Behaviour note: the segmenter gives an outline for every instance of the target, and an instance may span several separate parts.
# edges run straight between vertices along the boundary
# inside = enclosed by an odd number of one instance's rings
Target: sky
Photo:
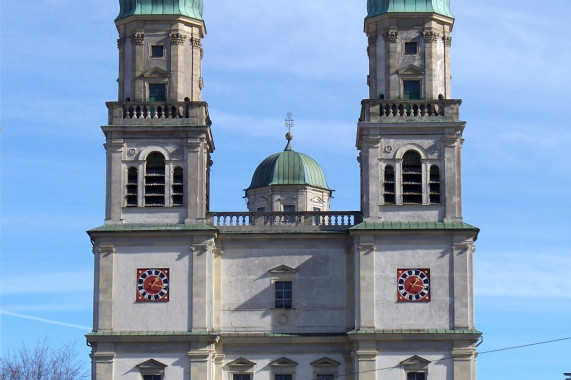
[[[475,298],[476,326],[483,334],[477,370],[479,379],[564,379],[563,372],[571,372],[571,338],[571,324],[571,154],[571,101],[566,83],[571,83],[571,27],[567,19],[571,11],[570,0],[532,1],[526,0],[451,0],[456,21],[452,35],[452,97],[463,99],[460,118],[467,121],[463,151],[463,220],[480,228],[475,255]],[[117,34],[113,21],[119,10],[118,0],[3,0],[1,4],[1,68],[0,162],[1,183],[0,300],[0,352],[46,338],[53,346],[73,341],[87,366],[89,350],[82,335],[90,331],[92,316],[93,256],[87,230],[104,223],[105,170],[104,137],[99,127],[106,123],[107,112],[104,102],[117,100]],[[358,210],[359,184],[355,135],[361,100],[368,95],[366,79],[368,68],[363,22],[366,12],[366,0],[314,0],[302,2],[203,0],[207,34],[203,42],[203,100],[208,101],[216,149],[213,155],[211,209],[215,211],[245,211],[243,194],[259,161],[285,147],[284,119],[290,111],[295,122],[293,146],[322,164],[329,186],[335,190],[332,210]],[[557,342],[501,351],[494,350],[553,340]]]

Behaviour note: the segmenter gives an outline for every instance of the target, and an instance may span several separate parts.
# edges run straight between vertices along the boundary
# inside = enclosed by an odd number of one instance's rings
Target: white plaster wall
[[[150,353],[118,353],[115,358],[114,373],[114,378],[124,380],[141,380],[142,376],[137,365],[142,363],[150,359],[156,360],[166,365],[164,372],[164,379],[189,379],[189,372],[190,362],[187,354],[187,350],[180,350],[182,351],[164,353],[158,352]],[[164,347],[163,351],[172,351]]]
[[[452,269],[451,270],[450,244],[443,239],[439,241],[420,241],[411,236],[400,239],[393,239],[389,242],[380,240],[376,241],[375,264],[375,328],[380,329],[447,329],[452,327],[453,321],[451,306],[453,302],[450,278]],[[427,302],[397,302],[397,272],[398,268],[430,268],[430,286],[431,300]]]
[[[311,329],[313,331],[328,331],[345,329],[346,307],[346,254],[342,239],[337,246],[308,240],[302,241],[291,240],[284,241],[266,240],[261,242],[250,241],[248,247],[230,247],[224,242],[224,254],[222,258],[221,307],[221,325],[223,331],[266,331],[275,329],[280,326],[272,326],[272,310],[274,306],[274,292],[269,270],[284,264],[297,270],[293,286],[293,300],[295,319],[295,325],[287,330]]]
[[[147,241],[148,245],[117,246],[114,261],[113,308],[113,330],[118,331],[186,331],[190,329],[189,301],[192,284],[189,280],[192,266],[192,261],[189,245],[167,245],[163,243],[155,245]],[[136,302],[136,292],[137,268],[170,268],[169,302]]]

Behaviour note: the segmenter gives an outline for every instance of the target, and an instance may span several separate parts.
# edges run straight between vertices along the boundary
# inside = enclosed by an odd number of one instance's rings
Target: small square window
[[[292,308],[292,281],[277,281],[274,283],[275,289],[275,308],[279,308],[288,309]]]
[[[425,380],[426,378],[425,373],[423,372],[410,372],[408,373],[407,374],[407,380]]]
[[[163,45],[152,45],[151,48],[151,57],[163,57],[164,53],[164,49]]]
[[[404,53],[406,55],[414,55],[418,53],[418,49],[417,42],[405,42],[404,48],[405,46]]]

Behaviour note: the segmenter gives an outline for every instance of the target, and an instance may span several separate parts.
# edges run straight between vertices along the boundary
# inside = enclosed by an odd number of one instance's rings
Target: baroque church
[[[215,146],[207,103],[202,100],[202,39],[205,34],[201,0],[121,0],[117,20],[119,60],[118,101],[107,102],[109,124],[102,126],[106,141],[106,200],[104,224],[88,231],[93,244],[95,289],[93,331],[87,335],[92,361],[92,379],[101,380],[475,380],[476,345],[482,333],[475,329],[473,302],[473,252],[479,229],[462,221],[461,152],[465,123],[458,114],[461,100],[450,98],[451,33],[454,22],[447,0],[368,0],[364,28],[368,41],[368,98],[363,99],[355,134],[360,168],[360,211],[331,211],[331,191],[320,165],[307,155],[295,151],[289,133],[284,150],[261,160],[246,191],[247,211],[214,211],[209,206],[211,156]]]

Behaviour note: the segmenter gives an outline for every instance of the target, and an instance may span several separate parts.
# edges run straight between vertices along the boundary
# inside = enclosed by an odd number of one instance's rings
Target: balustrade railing
[[[180,122],[197,122],[200,124],[206,124],[210,125],[207,103],[203,102],[130,102],[107,102],[109,117],[109,124],[141,123]]]
[[[321,229],[341,229],[350,227],[362,222],[362,213],[355,211],[335,211],[331,212],[211,212],[208,216],[208,222],[213,226],[221,228],[228,227],[257,227],[262,228],[276,226],[294,226],[317,227]]]
[[[365,122],[389,122],[408,121],[412,120],[417,121],[455,121],[459,120],[459,107],[461,103],[460,99],[417,100],[383,100],[367,99],[362,101],[362,107],[360,121]]]

